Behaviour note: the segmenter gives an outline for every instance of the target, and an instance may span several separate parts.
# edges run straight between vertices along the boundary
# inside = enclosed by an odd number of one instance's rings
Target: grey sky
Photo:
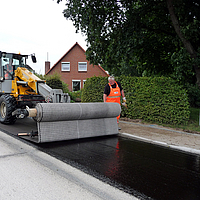
[[[1,21],[0,36],[0,51],[12,52],[15,53],[28,54],[35,53],[37,59],[37,63],[33,64],[29,58],[28,64],[38,73],[44,74],[44,64],[47,59],[47,51],[48,53],[48,59],[51,63],[51,68],[77,41],[86,51],[86,46],[85,37],[80,34],[82,33],[76,34],[72,22],[64,18],[62,12],[65,7],[65,0],[61,4],[57,4],[55,0],[0,0],[0,17]]]

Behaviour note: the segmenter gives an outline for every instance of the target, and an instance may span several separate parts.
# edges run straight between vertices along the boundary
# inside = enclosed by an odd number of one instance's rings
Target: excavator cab
[[[14,72],[18,67],[22,67],[27,68],[26,61],[26,60],[28,57],[28,55],[14,54],[12,53],[0,52],[0,68],[1,66],[0,74],[1,80],[13,80],[14,78]],[[35,55],[31,55],[33,62],[37,62],[36,61]]]
[[[13,58],[12,54],[10,54],[2,53],[1,62],[1,78],[2,76],[4,80],[12,80],[13,78],[13,60],[12,56]]]

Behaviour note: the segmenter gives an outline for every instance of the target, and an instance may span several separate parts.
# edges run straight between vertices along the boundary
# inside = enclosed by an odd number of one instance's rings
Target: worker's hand
[[[121,104],[126,108],[127,108],[127,104],[124,102]]]
[[[123,102],[126,102],[126,98],[124,96],[123,98]]]

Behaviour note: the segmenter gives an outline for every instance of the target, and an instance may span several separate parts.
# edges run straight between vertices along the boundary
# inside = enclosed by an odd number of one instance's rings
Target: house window
[[[70,71],[70,62],[63,62],[61,63],[62,67],[62,71]]]
[[[72,80],[72,83],[73,91],[79,91],[81,88],[81,80]]]
[[[78,62],[78,71],[87,71],[87,62]]]

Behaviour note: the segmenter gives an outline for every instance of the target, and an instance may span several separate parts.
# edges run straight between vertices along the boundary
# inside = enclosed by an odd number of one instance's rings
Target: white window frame
[[[81,80],[74,80],[73,78],[72,83],[72,91],[74,92],[73,82],[80,82],[80,91],[81,89]]]
[[[84,89],[84,85],[86,81],[87,80],[83,80],[83,87]]]
[[[78,62],[78,67],[78,71],[87,71],[87,62]],[[86,64],[85,69],[81,69],[79,66],[81,66],[79,64],[85,64],[85,66]]]
[[[61,62],[61,71],[70,71],[70,62]],[[69,65],[68,69],[64,69],[63,66],[63,64],[68,64]]]

